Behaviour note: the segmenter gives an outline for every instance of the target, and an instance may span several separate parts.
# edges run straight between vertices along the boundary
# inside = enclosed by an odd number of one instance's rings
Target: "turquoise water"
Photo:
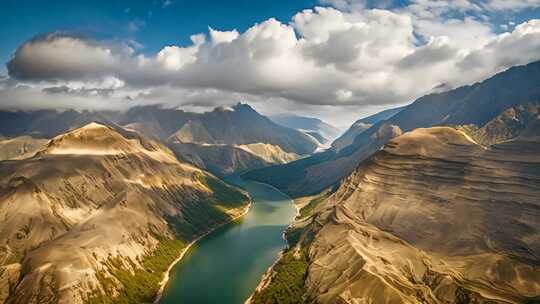
[[[265,271],[270,267],[277,258],[278,254],[286,245],[282,237],[282,233],[293,220],[295,213],[293,204],[289,197],[270,186],[243,180],[238,177],[228,179],[229,182],[236,184],[249,192],[254,201],[251,210],[242,218],[215,231],[199,241],[189,250],[181,261],[174,267],[160,303],[165,304],[176,304],[180,303],[195,304],[215,303],[224,304],[236,304],[243,303],[256,287]]]

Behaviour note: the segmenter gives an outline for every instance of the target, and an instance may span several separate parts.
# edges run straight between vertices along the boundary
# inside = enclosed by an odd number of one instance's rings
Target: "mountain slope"
[[[474,124],[477,128],[481,128],[509,108],[533,102],[540,100],[540,61],[525,65],[511,68],[477,84],[463,87],[443,93],[427,95],[418,99],[395,115],[385,121],[381,121],[356,136],[353,143],[338,151],[327,151],[324,156],[317,155],[310,158],[277,167],[271,167],[254,170],[245,176],[261,182],[270,183],[283,191],[294,196],[303,196],[317,193],[334,184],[352,172],[361,161],[376,151],[386,142],[376,135],[389,126],[406,132],[414,129],[442,125],[469,125]],[[337,163],[348,163],[342,167],[342,171],[331,174],[325,174],[335,168]],[[280,176],[292,177],[285,182],[281,180]],[[388,140],[395,136],[388,136]],[[353,154],[360,157],[351,157]]]
[[[190,113],[179,110],[170,110],[153,107],[142,107],[134,108],[127,112],[119,123],[133,128],[148,136],[155,137],[165,140],[189,143],[199,143],[237,145],[257,143],[265,143],[279,146],[285,151],[302,155],[311,153],[317,148],[317,144],[308,136],[296,130],[280,126],[258,113],[248,105],[240,103],[230,108],[219,107],[210,112],[200,113]],[[161,127],[145,130],[143,126],[154,125],[157,121]]]
[[[479,143],[487,146],[503,142],[518,136],[527,129],[530,124],[540,116],[540,103],[537,102],[522,104],[509,108],[500,115],[496,117],[487,123],[481,128],[476,127],[474,124],[461,126],[461,129],[471,136],[473,139]]]
[[[330,303],[525,303],[540,299],[540,204],[538,200],[540,193],[540,139],[537,119],[530,131],[513,140],[487,148],[477,144],[463,132],[447,127],[437,127],[415,130],[392,140],[355,170],[326,201],[318,204],[309,218],[298,220],[289,234],[289,241],[294,230],[298,241],[289,252],[295,254],[294,263],[305,263],[304,271],[298,275],[303,279],[299,286],[305,302]],[[266,289],[285,292],[277,282],[278,274]],[[281,269],[285,269],[294,262],[283,259]]]
[[[333,142],[331,147],[338,151],[353,143],[355,138],[360,134],[368,129],[373,125],[378,123],[389,119],[404,109],[406,107],[399,107],[397,108],[389,109],[364,118],[360,119],[353,123],[351,127],[342,135]]]
[[[192,166],[178,162],[171,151],[157,142],[146,139],[131,131],[93,123],[54,138],[49,144],[34,157],[22,160],[0,162],[0,218],[0,248],[0,302],[17,303],[102,303],[105,293],[108,303],[139,303],[152,301],[163,273],[189,241],[212,228],[227,222],[245,210],[249,199],[244,194],[226,185],[211,175]]]
[[[277,115],[269,117],[271,120],[283,126],[303,131],[317,138],[317,139],[321,144],[325,144],[326,142],[334,140],[340,133],[339,129],[319,119],[310,117],[306,117],[291,115]]]
[[[30,136],[20,136],[18,137],[0,140],[0,161],[5,160],[16,159],[20,159],[30,157],[34,155],[37,151],[42,149],[49,141],[45,139],[41,139],[33,138]]]

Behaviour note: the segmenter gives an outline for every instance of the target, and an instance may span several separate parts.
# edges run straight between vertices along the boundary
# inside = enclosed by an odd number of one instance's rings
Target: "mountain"
[[[388,120],[405,108],[403,107],[399,107],[397,108],[389,109],[364,118],[360,119],[353,123],[351,127],[342,135],[333,142],[331,147],[338,151],[353,143],[355,138],[360,134],[368,129],[373,125],[381,121]]]
[[[208,171],[219,176],[224,176],[236,173],[241,173],[256,168],[260,168],[272,165],[278,163],[286,163],[297,159],[300,157],[293,153],[284,152],[280,147],[261,143],[242,145],[238,146],[234,145],[202,144],[172,142],[167,144],[180,160],[190,163],[197,167]]]
[[[134,107],[124,112],[104,111],[99,112],[55,111],[0,111],[0,135],[10,139],[20,136],[29,136],[47,139],[95,121],[111,126],[119,125],[138,132],[148,137],[160,140],[166,143],[176,152],[177,156],[203,168],[212,168],[212,172],[219,175],[224,175],[284,162],[298,158],[297,155],[308,155],[320,146],[313,137],[296,130],[278,125],[245,104],[238,104],[230,108],[220,107],[211,112],[199,113],[191,113],[176,109],[166,109],[156,106]],[[238,145],[264,144],[269,149],[260,149],[239,151]],[[195,150],[204,161],[196,160],[191,156]],[[224,155],[216,159],[215,151]],[[271,158],[267,156],[272,153],[276,153]],[[189,155],[180,155],[185,152]],[[212,148],[207,147],[214,144]]]
[[[298,212],[304,217],[298,218],[287,234],[291,246],[282,256],[264,287],[253,295],[251,304],[272,302],[276,297],[287,298],[293,302],[326,303],[537,303],[540,299],[540,221],[540,157],[540,116],[533,121],[517,138],[487,147],[478,144],[463,132],[449,127],[420,128],[393,139],[354,170],[332,194],[314,199]]]
[[[271,120],[283,126],[294,129],[302,131],[312,136],[318,140],[321,144],[325,144],[335,139],[341,133],[339,129],[319,119],[310,117],[305,117],[293,115],[277,115],[269,117]]]
[[[154,106],[144,107],[137,107],[129,110],[118,123],[137,130],[146,135],[164,140],[187,143],[239,145],[257,143],[266,143],[281,147],[284,151],[301,155],[310,154],[317,148],[317,144],[308,136],[299,131],[277,125],[266,117],[261,115],[248,105],[240,103],[232,107],[219,107],[210,112],[200,113],[190,113],[179,110],[163,109]],[[146,127],[159,122],[159,127],[157,132],[152,127],[149,131]]]
[[[418,128],[449,125],[454,126],[466,125],[469,130],[473,125],[480,129],[495,118],[511,108],[540,100],[540,61],[521,66],[513,67],[481,82],[468,86],[461,87],[447,92],[427,95],[418,99],[387,120],[380,121],[356,136],[353,143],[339,150],[332,149],[298,161],[283,165],[253,170],[244,175],[248,178],[274,185],[279,189],[293,196],[297,197],[319,193],[324,189],[336,184],[339,180],[347,176],[357,167],[360,162],[368,157],[390,139],[402,133]],[[520,136],[518,132],[511,136]]]
[[[153,301],[163,274],[191,240],[229,221],[245,211],[249,201],[246,195],[209,174],[188,164],[179,162],[171,151],[160,143],[119,127],[112,127],[97,123],[91,123],[55,137],[34,156],[20,160],[0,162],[0,235],[0,302],[15,303],[120,303],[147,303]]]
[[[476,141],[481,144],[487,146],[503,142],[518,136],[528,128],[528,126],[540,116],[540,102],[532,102],[518,105],[510,108],[506,110],[501,114],[490,121],[480,128],[473,124],[461,126],[461,129],[472,137]]]
[[[65,132],[82,126],[95,121],[105,123],[113,121],[120,114],[117,112],[106,112],[108,111],[96,112],[86,111],[80,112],[72,110],[65,111],[47,110],[38,110],[36,111],[0,111],[0,135],[11,138],[26,135],[31,135],[38,138],[50,138]]]

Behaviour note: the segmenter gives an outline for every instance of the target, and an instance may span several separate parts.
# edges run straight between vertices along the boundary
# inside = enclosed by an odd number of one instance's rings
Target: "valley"
[[[292,222],[295,212],[292,202],[288,197],[270,186],[242,180],[238,177],[229,177],[227,181],[248,191],[253,200],[252,208],[245,216],[213,232],[199,241],[191,248],[183,259],[172,269],[170,278],[160,303],[242,303],[248,298],[269,266],[271,266],[278,257],[279,252],[286,246],[282,235],[288,225]]]
[[[0,304],[540,304],[540,0],[400,0],[190,1],[168,0],[137,1],[1,0],[0,5],[0,269]]]

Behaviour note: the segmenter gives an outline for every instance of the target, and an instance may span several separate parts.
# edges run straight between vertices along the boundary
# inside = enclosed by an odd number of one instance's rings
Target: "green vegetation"
[[[240,207],[247,202],[248,197],[241,192],[219,180],[199,173],[196,178],[214,193],[210,196],[200,193],[196,199],[182,202],[181,215],[165,217],[171,229],[175,233],[177,239],[170,239],[163,237],[158,237],[160,242],[157,248],[139,261],[143,268],[138,268],[130,259],[126,261],[132,267],[126,267],[126,262],[123,263],[120,257],[110,257],[105,264],[111,275],[120,282],[122,286],[117,286],[115,280],[102,271],[96,274],[105,291],[105,295],[96,290],[88,300],[89,304],[116,304],[151,303],[155,297],[163,274],[185,247],[185,243],[179,240],[192,240],[203,232],[207,231],[212,227],[218,226],[229,221],[231,217],[223,210]],[[110,295],[116,291],[120,294],[113,299]]]
[[[131,260],[127,261],[132,265],[133,271],[126,268],[119,257],[110,257],[105,264],[111,274],[122,284],[123,288],[117,292],[120,294],[114,298],[110,296],[118,289],[113,279],[109,277],[102,271],[96,274],[105,291],[105,295],[97,291],[88,299],[88,303],[93,304],[120,304],[143,303],[152,303],[159,288],[163,273],[167,270],[170,264],[179,256],[181,251],[185,248],[185,243],[181,241],[161,238],[160,243],[154,251],[146,256],[140,261],[142,268],[137,268]]]
[[[200,173],[196,174],[196,178],[204,185],[213,191],[214,195],[210,200],[215,203],[221,206],[231,208],[239,207],[248,200],[247,196],[238,190],[228,185],[224,182],[218,179]]]
[[[326,191],[326,192],[314,198],[307,204],[302,208],[299,211],[299,218],[304,218],[310,216],[314,210],[318,205],[326,200],[333,192],[331,191]]]
[[[303,249],[295,253],[295,249],[290,249],[284,253],[282,257],[274,267],[274,274],[270,282],[267,287],[253,295],[252,303],[257,304],[290,304],[305,303],[302,297],[305,292],[305,281],[308,266],[307,259],[307,254]]]
[[[193,239],[202,233],[208,231],[210,227],[215,227],[225,223],[231,220],[231,216],[224,212],[229,209],[241,207],[247,204],[249,198],[240,191],[215,178],[199,173],[194,177],[211,190],[213,195],[199,193],[197,199],[189,201],[183,201],[181,214],[174,216],[169,216],[165,218],[171,228],[176,234],[177,238],[185,240],[189,240]]]

